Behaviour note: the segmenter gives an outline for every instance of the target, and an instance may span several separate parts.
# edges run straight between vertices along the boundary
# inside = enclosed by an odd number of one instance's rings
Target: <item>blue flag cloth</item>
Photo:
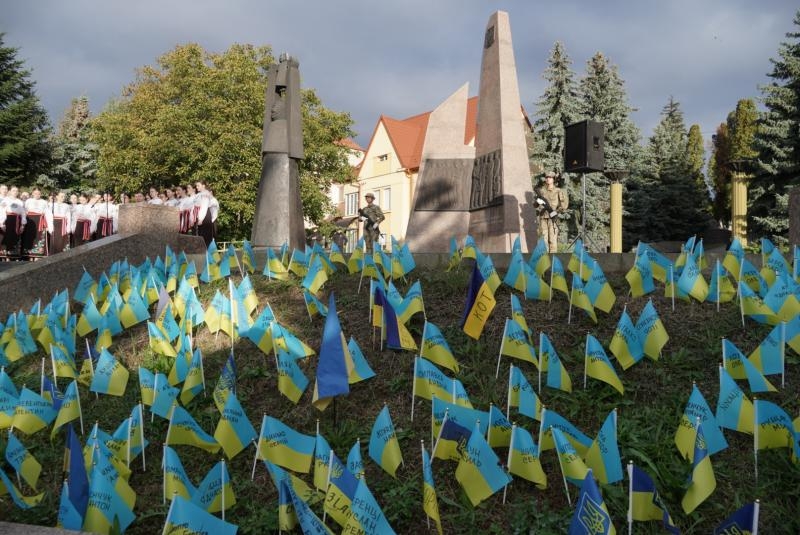
[[[173,500],[166,520],[164,532],[169,533],[203,534],[226,535],[235,535],[238,530],[237,526],[224,521],[205,511],[188,500],[178,495]]]
[[[77,513],[83,518],[85,514],[88,503],[89,495],[89,482],[86,470],[80,441],[71,424],[68,423],[67,442],[69,465],[68,473],[69,499]]]
[[[596,484],[591,470],[589,470],[584,479],[574,514],[568,531],[568,535],[588,535],[615,534],[616,532],[603,499]]]
[[[739,534],[756,533],[758,522],[758,504],[754,501],[743,506],[735,512],[714,529],[713,535],[724,535]]]
[[[315,400],[322,400],[349,393],[348,373],[345,353],[346,349],[337,312],[334,294],[332,292],[329,298],[328,312],[324,328],[316,375]]]

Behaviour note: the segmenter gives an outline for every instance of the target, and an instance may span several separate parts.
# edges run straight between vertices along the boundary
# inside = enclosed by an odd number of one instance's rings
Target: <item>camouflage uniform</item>
[[[545,208],[539,205],[537,211],[539,226],[538,233],[541,239],[543,239],[549,253],[557,253],[558,241],[558,217],[557,215],[552,218]],[[566,192],[560,188],[554,186],[551,190],[545,184],[537,189],[537,194],[548,202],[550,206],[559,214],[564,213],[568,207],[568,198]]]
[[[378,226],[385,218],[384,214],[379,206],[373,202],[359,211],[360,215],[364,218],[364,238],[366,245],[366,249],[368,253],[373,253],[373,243],[379,240],[380,232]],[[374,224],[374,228],[371,228],[370,220]]]

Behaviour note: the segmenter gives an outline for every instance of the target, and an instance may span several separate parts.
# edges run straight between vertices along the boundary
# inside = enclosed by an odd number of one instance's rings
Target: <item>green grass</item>
[[[582,311],[573,309],[571,325],[567,325],[568,303],[560,293],[551,302],[523,301],[528,325],[537,333],[543,330],[550,338],[569,371],[575,391],[569,394],[544,387],[539,393],[544,404],[565,416],[593,438],[611,409],[619,408],[618,440],[624,462],[631,460],[651,474],[677,525],[687,534],[705,534],[747,500],[761,499],[761,532],[775,534],[800,533],[800,466],[791,464],[788,449],[759,452],[759,484],[755,484],[752,436],[726,431],[729,448],[711,458],[718,485],[713,495],[688,517],[679,507],[691,465],[681,458],[672,440],[694,380],[713,410],[717,403],[721,337],[728,337],[748,354],[770,330],[749,320],[742,329],[738,308],[732,303],[721,306],[677,301],[673,312],[670,301],[655,295],[653,301],[671,338],[658,362],[647,360],[620,374],[626,390],[624,397],[603,383],[590,379],[586,390],[582,389],[584,339],[589,331],[607,347],[624,304],[635,322],[647,298],[626,299],[627,285],[621,274],[608,274],[619,299],[609,315],[598,312],[599,324],[594,326]],[[265,355],[246,339],[235,345],[240,400],[257,430],[264,412],[307,434],[314,434],[316,422],[340,458],[344,458],[356,439],[361,437],[367,482],[397,533],[428,532],[422,508],[420,438],[430,447],[430,402],[416,399],[415,420],[410,422],[413,352],[379,351],[368,323],[368,285],[357,294],[358,277],[339,272],[324,285],[323,294],[334,291],[344,336],[354,336],[378,376],[351,386],[351,393],[320,414],[310,403],[317,357],[299,362],[312,384],[296,406],[278,393],[274,357]],[[564,533],[572,517],[554,450],[542,454],[542,465],[548,476],[548,489],[541,491],[519,477],[510,485],[504,505],[501,492],[473,509],[454,477],[455,463],[435,460],[434,475],[445,533]],[[459,329],[469,273],[463,266],[459,272],[443,273],[417,269],[407,283],[421,278],[428,319],[441,328],[462,367],[459,374],[476,408],[485,409],[493,402],[505,412],[509,358],[503,357],[499,379],[495,379],[495,368],[505,317],[510,317],[509,288],[498,288],[496,307],[479,342],[467,338]],[[127,364],[132,374],[124,397],[94,396],[81,386],[81,399],[87,431],[96,420],[105,431],[113,431],[140,397],[135,368],[141,364],[167,372],[171,363],[149,351],[145,326],[138,326],[116,338],[110,351]],[[239,525],[240,534],[277,532],[277,493],[263,465],[258,466],[254,482],[249,479],[254,451],[250,447],[229,462],[237,503],[226,512],[226,519]],[[160,460],[168,422],[146,415],[147,472],[136,459],[129,483],[137,493],[136,518],[127,533],[148,534],[160,532],[168,507],[162,503]],[[44,467],[39,486],[46,496],[41,506],[25,511],[16,508],[7,495],[0,498],[0,516],[3,520],[54,526],[56,518],[62,475],[63,432],[51,443],[48,429],[29,437],[19,437]],[[298,282],[267,281],[259,275],[251,277],[262,304],[269,302],[279,321],[318,352],[324,319],[308,320]],[[230,338],[201,329],[195,341],[203,352],[208,396],[199,395],[187,407],[204,429],[212,434],[219,417],[210,395],[230,348]],[[405,460],[395,480],[368,458],[367,448],[371,427],[384,402],[388,402]],[[798,356],[787,349],[786,389],[762,396],[781,405],[793,417],[800,413]],[[626,530],[627,480],[601,488],[618,533]],[[190,477],[196,484],[220,458],[188,446],[175,446]],[[8,368],[17,385],[38,386],[41,353]],[[659,522],[635,523],[634,533],[663,533]],[[538,423],[512,411],[512,419],[538,436]],[[202,286],[200,298],[206,304],[217,289],[225,291],[225,282]],[[535,388],[537,377],[534,366],[515,359]],[[420,313],[411,320],[410,329],[418,342],[424,321]],[[497,448],[502,460],[508,450]],[[579,491],[569,488],[573,501]],[[2,460],[7,474],[14,471]]]

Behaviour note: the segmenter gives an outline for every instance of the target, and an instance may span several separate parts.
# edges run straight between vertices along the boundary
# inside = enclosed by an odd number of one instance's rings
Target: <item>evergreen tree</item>
[[[690,158],[690,147],[683,115],[679,103],[671,97],[662,112],[662,118],[649,142],[647,149],[648,191],[639,190],[636,200],[638,204],[648,206],[644,220],[645,225],[639,229],[642,234],[639,239],[647,241],[660,240],[682,241],[693,235],[704,231],[709,221],[707,216],[708,196],[703,183],[699,181],[694,173],[697,163]]]
[[[541,98],[537,101],[534,125],[534,147],[533,158],[545,171],[552,170],[559,172],[563,170],[563,162],[565,127],[577,121],[579,117],[578,87],[574,79],[575,75],[571,68],[572,61],[568,56],[562,43],[557,41],[553,46],[543,78],[547,81],[547,86]]]
[[[235,44],[223,53],[210,53],[195,43],[177,47],[158,58],[158,64],[140,69],[136,80],[126,88],[123,96],[92,120],[92,138],[98,145],[98,183],[111,191],[132,193],[150,186],[161,187],[204,180],[221,204],[218,223],[222,239],[237,239],[250,234],[261,171],[261,147],[267,70],[274,61],[270,48]],[[335,142],[352,136],[350,115],[326,109],[312,89],[304,89],[301,94],[305,156],[300,165],[300,188],[305,217],[317,225],[329,214],[329,203],[326,192],[332,181],[341,182],[351,179],[346,149]]]
[[[699,190],[708,192],[705,175],[703,171],[705,164],[705,150],[701,130],[699,125],[693,124],[689,129],[687,140],[687,155],[689,167],[689,172],[696,183]],[[706,210],[710,211],[710,205],[707,204]]]
[[[50,146],[48,142],[49,126],[47,115],[34,91],[34,82],[30,80],[30,72],[24,68],[24,62],[16,57],[19,49],[5,46],[4,41],[4,33],[0,33],[0,182],[26,186],[31,184],[39,173],[48,168],[50,155]]]
[[[53,153],[54,165],[49,177],[52,187],[62,189],[85,192],[95,187],[97,165],[96,161],[97,145],[90,140],[89,136],[90,114],[88,97],[82,96],[72,100],[61,121],[53,140]]]
[[[628,105],[624,84],[618,73],[616,66],[611,65],[605,56],[598,52],[587,63],[587,73],[579,83],[580,102],[579,109],[580,117],[602,123],[605,128],[604,149],[606,169],[630,171],[632,175],[639,172],[640,162],[639,131],[630,118],[630,113],[635,110]],[[609,180],[601,173],[591,173],[586,175],[586,234],[588,245],[596,250],[605,251],[609,244],[609,211],[610,205]],[[567,182],[571,206],[575,215],[570,224],[570,234],[575,235],[579,228],[582,197],[581,177],[577,176]]]
[[[755,148],[758,154],[755,164],[755,175],[751,182],[748,194],[748,230],[753,238],[770,237],[773,241],[785,243],[788,230],[788,192],[800,184],[800,31],[786,33],[787,41],[780,44],[777,59],[771,59],[773,69],[768,75],[772,80],[771,84],[760,87],[762,94],[761,99],[766,108],[760,119],[755,137]],[[793,22],[795,26],[800,26],[800,9],[796,14]]]
[[[715,134],[712,138],[713,147],[709,163],[709,180],[712,191],[712,216],[723,226],[729,226],[731,219],[731,171],[729,163],[731,159],[731,152],[729,128],[728,123],[721,123],[718,127]]]

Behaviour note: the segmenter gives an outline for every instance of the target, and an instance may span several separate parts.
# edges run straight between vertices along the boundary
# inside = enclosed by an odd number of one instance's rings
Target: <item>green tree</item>
[[[575,74],[571,68],[572,61],[567,54],[562,43],[557,41],[551,50],[547,68],[542,76],[548,83],[544,92],[536,104],[534,127],[534,144],[533,159],[545,170],[563,171],[563,164],[565,127],[577,121],[579,116],[578,103],[578,87],[575,81]]]
[[[731,220],[731,171],[730,167],[731,153],[729,127],[727,122],[720,124],[717,128],[716,133],[712,138],[713,147],[709,163],[709,180],[711,185],[713,198],[712,205],[712,215],[722,226],[727,226]]]
[[[755,164],[755,175],[751,182],[748,197],[748,229],[753,238],[770,237],[778,243],[785,243],[788,230],[788,192],[800,184],[800,33],[795,31],[786,33],[787,40],[780,44],[777,59],[771,59],[773,69],[768,75],[772,80],[771,84],[760,87],[762,95],[761,99],[766,108],[760,119],[754,141],[754,147],[758,154]],[[795,26],[800,26],[800,9],[796,14],[793,22]]]
[[[698,188],[702,191],[708,191],[705,174],[703,170],[705,166],[705,149],[700,126],[694,123],[689,129],[687,140],[687,155],[689,167],[689,173],[696,183]]]
[[[691,150],[698,141],[690,142],[679,103],[671,97],[662,111],[662,118],[650,139],[647,148],[647,170],[632,200],[638,211],[638,239],[645,241],[660,240],[670,240],[681,241],[704,230],[708,223],[708,197],[705,185],[697,176],[697,161],[692,159]]]
[[[102,113],[92,120],[92,138],[98,145],[98,183],[102,188],[117,192],[133,192],[152,186],[160,187],[204,180],[220,202],[219,225],[221,237],[231,239],[249,236],[261,171],[261,147],[267,70],[274,61],[270,47],[235,44],[223,53],[207,52],[197,44],[180,45],[158,58],[157,65],[139,68],[136,79]],[[302,91],[302,109],[304,125],[305,158],[300,165],[301,191],[305,217],[318,224],[329,212],[326,192],[331,182],[347,180],[349,171],[345,149],[334,142],[352,135],[350,115],[327,110],[311,88]]]
[[[635,110],[628,105],[624,82],[619,75],[617,68],[599,51],[587,63],[587,70],[579,85],[580,100],[579,111],[580,117],[603,123],[605,130],[604,145],[605,169],[624,170],[634,173],[638,172],[641,149],[639,145],[640,133],[630,118],[631,112]],[[610,207],[609,180],[601,173],[586,174],[586,234],[588,245],[596,250],[605,251],[609,243],[609,211]],[[579,216],[582,198],[582,185],[579,177],[573,177],[567,184],[571,205],[575,216],[570,223],[570,234],[575,235],[579,227]]]
[[[53,167],[48,178],[51,186],[55,188],[86,192],[95,187],[97,164],[97,145],[90,140],[89,135],[90,114],[88,97],[82,96],[77,98],[73,98],[63,117],[53,138]]]
[[[4,33],[0,33],[0,183],[8,183],[24,186],[32,184],[38,175],[48,169],[51,151],[48,139],[50,129],[47,115],[34,91],[34,83],[30,78],[30,72],[24,68],[24,61],[17,58],[18,48],[5,46]]]

